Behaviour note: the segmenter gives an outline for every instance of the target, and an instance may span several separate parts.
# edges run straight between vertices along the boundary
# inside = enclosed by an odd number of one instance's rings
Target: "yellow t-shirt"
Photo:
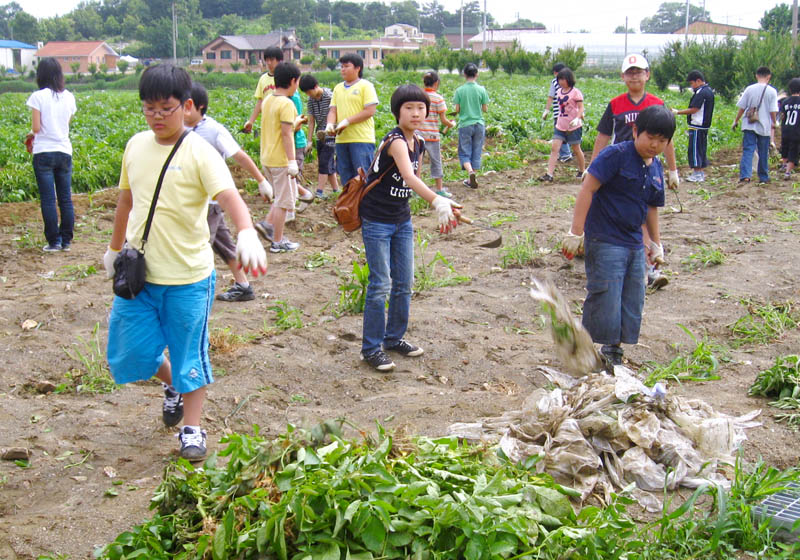
[[[374,87],[368,80],[361,79],[346,88],[344,82],[337,84],[334,89],[330,106],[337,108],[337,123],[362,111],[369,104],[378,104],[378,98]],[[370,118],[359,123],[348,125],[336,138],[336,143],[351,143],[358,142],[375,144],[374,118]]]
[[[259,79],[254,95],[254,99],[262,99],[267,96],[270,95],[275,88],[274,76],[268,73],[264,73]]]
[[[211,145],[194,132],[189,132],[171,161],[163,181],[145,249],[146,279],[150,283],[166,285],[182,285],[197,282],[211,274],[214,264],[207,218],[208,201],[225,190],[235,188],[234,182],[222,157]],[[131,190],[133,205],[129,215],[125,238],[132,247],[140,248],[149,209],[161,169],[172,148],[157,143],[153,132],[149,130],[134,135],[128,142],[123,157],[119,188]]]
[[[281,134],[281,123],[287,123],[292,124],[297,116],[297,110],[291,98],[284,95],[273,95],[268,96],[262,103],[262,113],[260,151],[260,159],[263,166],[268,167],[288,167],[288,160]]]

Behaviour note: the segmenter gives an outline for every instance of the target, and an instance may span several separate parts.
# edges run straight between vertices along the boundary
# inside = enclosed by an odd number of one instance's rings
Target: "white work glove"
[[[291,177],[297,177],[299,174],[299,169],[298,164],[296,160],[290,160],[288,163],[288,172]]]
[[[258,190],[260,195],[267,201],[272,201],[273,197],[273,187],[265,177],[258,185]]]
[[[569,124],[569,128],[572,129],[576,129],[582,127],[583,123],[582,119],[579,117],[574,118]]]
[[[108,279],[113,278],[115,273],[114,264],[116,258],[120,252],[119,250],[114,250],[109,246],[106,251],[103,257],[103,263],[106,273]]]
[[[246,121],[242,128],[242,132],[249,133],[252,131],[253,123],[248,120],[249,121]]]
[[[572,260],[574,256],[583,254],[584,237],[583,233],[579,236],[574,234],[571,229],[561,242],[561,252],[568,260]]]
[[[461,205],[454,201],[439,195],[437,195],[431,202],[432,207],[436,210],[438,217],[439,229],[440,233],[448,233],[459,224],[453,212],[453,208],[461,208]]]
[[[542,114],[542,120],[546,120],[551,113],[551,110],[547,109],[545,109]]]
[[[293,127],[295,131],[299,130],[300,127],[304,124],[308,122],[307,117],[304,115],[298,115],[295,119],[293,123]]]
[[[650,253],[649,258],[650,262],[654,264],[657,269],[664,263],[664,251],[662,245],[650,240],[648,245]]]
[[[267,268],[267,258],[266,253],[258,237],[256,230],[252,227],[239,231],[237,238],[236,251],[236,256],[240,267],[246,272],[251,272],[255,278],[260,274],[266,274]]]
[[[350,124],[349,120],[346,118],[339,122],[335,129],[336,134],[340,133]]]
[[[668,174],[668,187],[674,190],[678,189],[680,182],[679,176],[677,170],[670,170]]]
[[[336,125],[333,123],[327,123],[325,130],[325,134],[332,136],[336,134]]]
[[[671,110],[674,115],[678,115],[679,111],[679,109],[675,108],[671,108]]]

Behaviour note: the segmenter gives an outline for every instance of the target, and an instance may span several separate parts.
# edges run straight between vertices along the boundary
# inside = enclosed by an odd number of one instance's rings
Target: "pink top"
[[[583,101],[582,93],[576,88],[572,88],[565,92],[560,86],[556,92],[555,100],[558,104],[558,114],[556,122],[556,128],[561,131],[565,131],[569,132],[575,130],[580,127],[570,128],[569,123],[580,115],[578,103]]]
[[[430,101],[430,107],[428,115],[421,126],[417,131],[427,142],[438,142],[440,138],[439,126],[441,113],[446,113],[446,105],[443,97],[434,90],[425,88],[425,92],[428,96]]]

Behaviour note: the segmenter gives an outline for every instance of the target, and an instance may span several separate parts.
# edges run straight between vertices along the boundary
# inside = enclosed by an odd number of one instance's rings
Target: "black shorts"
[[[318,173],[324,175],[332,175],[336,174],[335,157],[335,144],[326,142],[326,141],[317,140],[318,162]]]
[[[796,165],[798,164],[798,157],[800,153],[800,139],[795,139],[782,137],[781,144],[781,158],[791,162]]]

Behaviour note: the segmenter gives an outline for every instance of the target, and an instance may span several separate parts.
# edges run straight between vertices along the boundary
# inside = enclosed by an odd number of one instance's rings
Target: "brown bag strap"
[[[768,84],[765,84],[765,86],[760,97],[758,104],[756,107],[756,111],[758,112],[760,108],[760,106],[762,102],[766,91],[769,86]]]
[[[362,198],[373,188],[379,183],[388,172],[396,166],[396,162],[393,162],[384,172],[379,175],[379,177],[372,182],[365,186],[362,190]],[[372,168],[382,152],[387,149],[387,146],[382,143],[378,151],[374,157],[369,167],[371,170]],[[414,140],[416,147],[416,136]]]

